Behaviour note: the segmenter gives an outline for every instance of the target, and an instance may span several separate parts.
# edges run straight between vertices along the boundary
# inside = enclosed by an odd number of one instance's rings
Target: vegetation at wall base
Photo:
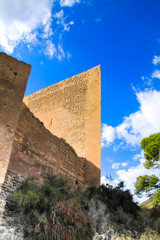
[[[79,203],[74,200],[75,194],[71,189],[67,182],[62,179],[58,179],[54,176],[50,176],[48,175],[42,185],[39,185],[34,177],[29,178],[22,182],[13,195],[12,200],[15,204],[16,210],[19,214],[19,222],[23,224],[24,228],[24,238],[30,240],[28,239],[47,240],[71,240],[84,239],[88,240],[92,239],[94,233],[92,225],[93,223],[84,213]]]
[[[151,209],[142,208],[133,201],[133,197],[129,190],[123,190],[123,182],[120,182],[117,187],[113,187],[107,184],[106,186],[102,185],[99,187],[93,187],[89,188],[84,192],[82,193],[81,200],[81,205],[85,208],[88,215],[92,220],[96,222],[95,228],[96,232],[100,233],[111,226],[116,232],[120,233],[124,233],[130,231],[131,235],[135,235],[135,232],[140,235],[144,233],[146,228],[149,228],[160,232],[160,207],[155,207]]]
[[[129,231],[131,235],[142,234],[146,228],[150,228],[160,232],[160,208],[147,209],[141,208],[134,202],[129,190],[123,190],[123,184],[122,182],[115,188],[109,185],[97,187],[91,187],[84,191],[74,190],[62,179],[58,179],[54,176],[48,175],[42,185],[39,185],[36,178],[29,178],[22,182],[12,196],[12,210],[16,211],[19,215],[19,221],[24,227],[24,238],[29,240],[33,239],[46,240],[80,240],[82,239],[89,240],[93,239],[94,232],[103,233],[110,229],[114,229],[115,232],[122,233]]]

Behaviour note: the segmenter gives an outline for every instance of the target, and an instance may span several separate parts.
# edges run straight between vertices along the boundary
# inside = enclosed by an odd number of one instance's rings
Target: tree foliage
[[[146,160],[144,164],[145,168],[149,169],[153,167],[159,168],[160,151],[160,133],[156,133],[149,136],[150,137],[144,138],[141,142],[141,149],[145,150],[144,151],[144,156]]]
[[[141,149],[145,150],[144,151],[144,155],[145,159],[144,166],[146,169],[155,168],[160,168],[160,133],[155,133],[146,138],[144,138],[141,142]],[[160,179],[156,176],[153,173],[150,177],[149,175],[140,176],[137,178],[135,186],[136,190],[136,194],[140,195],[144,192],[148,193],[148,197],[152,195],[152,190],[158,190],[154,193],[153,198],[153,205],[155,206],[160,204]]]
[[[151,176],[146,175],[142,176],[139,176],[137,179],[135,186],[137,193],[141,193],[143,191],[148,192],[158,187],[159,178],[156,176],[152,174]]]

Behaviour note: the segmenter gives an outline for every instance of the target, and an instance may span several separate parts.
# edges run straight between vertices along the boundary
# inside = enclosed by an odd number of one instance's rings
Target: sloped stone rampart
[[[85,182],[85,169],[86,159],[78,157],[74,149],[64,140],[57,137],[53,135],[44,127],[43,123],[36,118],[34,116],[27,107],[23,104],[21,111],[17,128],[15,135],[14,142],[9,165],[8,169],[17,173],[20,175],[27,177],[34,175],[41,179],[47,173],[56,175],[68,179],[72,186],[84,186]]]

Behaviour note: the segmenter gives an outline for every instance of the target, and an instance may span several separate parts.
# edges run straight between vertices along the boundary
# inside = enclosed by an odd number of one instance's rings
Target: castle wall
[[[100,89],[100,65],[87,71],[68,79],[48,87],[37,92],[24,98],[25,103],[38,119],[43,122],[45,127],[53,134],[57,136],[66,140],[75,150],[80,157],[84,157],[88,160],[88,164],[86,164],[86,180],[89,184],[94,182],[97,186],[100,182],[100,160],[101,156],[100,151],[100,100],[101,96]],[[94,172],[94,168],[98,169]]]
[[[9,161],[10,153],[11,153],[14,136],[20,112],[22,101],[24,94],[31,67],[31,66],[27,64],[9,56],[3,53],[0,53],[0,186],[2,185],[7,169]]]
[[[21,112],[14,139],[14,142],[9,165],[8,169],[15,172],[19,175],[26,177],[33,176],[31,175],[37,176],[40,180],[47,173],[56,175],[60,177],[67,178],[72,186],[74,186],[77,184],[83,186],[85,181],[85,166],[86,162],[84,158],[78,157],[76,153],[72,147],[62,139],[59,138],[53,135],[44,127],[42,122],[41,122],[36,118],[34,116],[24,104],[22,105]]]

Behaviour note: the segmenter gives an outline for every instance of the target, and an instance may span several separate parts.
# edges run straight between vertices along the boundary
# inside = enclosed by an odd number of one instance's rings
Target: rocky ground
[[[5,202],[6,204],[5,198],[4,198],[2,193],[0,193],[0,240],[21,240],[23,239],[22,230],[21,226],[17,224],[17,216],[14,214],[13,213],[11,217],[10,214],[10,213],[6,211],[5,210]]]
[[[11,212],[6,208],[6,203],[7,205],[10,200],[10,197],[14,190],[18,185],[20,181],[15,173],[11,173],[7,175],[4,183],[2,187],[2,189],[0,189],[0,240],[21,240],[23,239],[22,228],[17,222],[17,217],[18,217],[15,213]]]

